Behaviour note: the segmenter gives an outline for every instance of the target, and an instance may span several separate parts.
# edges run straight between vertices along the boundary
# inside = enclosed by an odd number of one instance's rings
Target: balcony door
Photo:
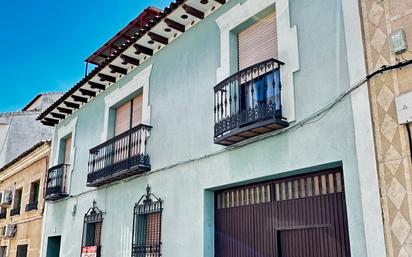
[[[125,132],[142,123],[142,99],[144,98],[140,95],[122,105],[116,109],[115,128],[115,136],[119,135]]]
[[[275,82],[277,78],[277,74],[273,73],[262,74],[257,71],[258,75],[254,74],[256,71],[253,66],[273,58],[277,58],[278,53],[277,34],[276,13],[274,12],[269,15],[261,19],[238,34],[238,48],[239,60],[238,58],[239,71],[250,68],[251,73],[245,73],[250,74],[242,78],[240,90],[240,109],[245,110],[253,108],[257,106],[263,106],[270,102],[274,103],[275,101],[274,97],[275,93],[272,86]]]
[[[128,131],[131,133],[131,129],[142,123],[142,95],[140,95],[122,105],[116,109],[115,128],[115,137],[120,135]],[[117,140],[114,144],[114,149],[112,158],[111,163],[118,163],[126,161],[132,156],[138,152],[136,147],[140,139],[134,134],[130,134],[127,136],[122,136],[122,139]]]

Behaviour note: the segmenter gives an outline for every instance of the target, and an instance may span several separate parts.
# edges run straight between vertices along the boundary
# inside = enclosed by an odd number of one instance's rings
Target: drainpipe
[[[409,152],[411,162],[412,160],[412,140],[411,131],[410,124],[406,124],[407,131],[409,143],[409,147],[410,153]]]

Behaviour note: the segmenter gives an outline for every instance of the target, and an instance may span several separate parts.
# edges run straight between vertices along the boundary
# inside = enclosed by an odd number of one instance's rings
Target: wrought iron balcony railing
[[[231,145],[249,138],[288,126],[288,124],[282,115],[280,67],[285,64],[275,59],[270,59],[240,71],[234,74],[214,87],[214,111],[215,115],[214,135],[215,143],[223,145]]]
[[[16,207],[16,208],[11,209],[10,214],[10,216],[13,216],[20,215],[20,212],[21,208],[20,207]]]
[[[33,210],[37,210],[38,208],[38,201],[33,201],[35,202],[28,203],[25,208],[25,211],[28,212]]]
[[[60,164],[49,169],[48,171],[46,187],[46,195],[45,199],[49,201],[53,201],[58,200],[64,198],[68,196],[67,183],[67,175],[69,164]]]
[[[138,174],[143,172],[150,171],[151,167],[150,162],[150,158],[146,151],[146,143],[151,127],[143,124],[135,127],[90,150],[89,161],[89,171],[87,179],[87,186],[96,187],[121,179]]]

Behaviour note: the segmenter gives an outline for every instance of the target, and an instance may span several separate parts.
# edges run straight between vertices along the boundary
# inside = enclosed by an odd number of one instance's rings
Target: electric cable
[[[190,163],[215,156],[219,154],[251,144],[266,138],[272,137],[283,134],[292,130],[300,128],[306,125],[314,123],[325,117],[328,112],[335,106],[339,103],[347,96],[353,92],[367,82],[376,76],[383,73],[397,69],[401,69],[404,67],[412,64],[412,59],[406,61],[400,62],[393,65],[384,65],[379,69],[362,79],[336,97],[331,101],[327,104],[302,120],[293,124],[290,126],[283,129],[257,136],[243,141],[231,146],[226,147],[213,153],[168,165],[148,172],[143,174],[142,176],[147,176],[151,174],[166,170],[182,165]],[[127,178],[121,181],[117,181],[112,184],[105,185],[106,188],[115,184],[125,183],[136,178],[131,176],[131,178]],[[75,198],[86,194],[90,192],[96,191],[99,189],[93,189],[74,195],[68,196],[71,198]]]

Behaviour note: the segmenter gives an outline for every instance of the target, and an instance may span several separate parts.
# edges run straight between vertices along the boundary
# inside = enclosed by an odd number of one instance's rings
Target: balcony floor
[[[46,201],[55,201],[65,198],[69,196],[69,194],[63,193],[57,193],[55,194],[47,195],[45,198]]]
[[[274,118],[276,119],[271,119],[258,122],[239,128],[234,129],[227,133],[222,136],[215,138],[215,143],[220,145],[229,146],[240,142],[256,136],[264,134],[284,128],[289,126],[288,122],[284,121],[285,120]]]
[[[90,187],[99,187],[103,185],[127,178],[133,176],[141,174],[145,172],[150,171],[151,167],[146,165],[139,164],[134,166],[130,168],[117,171],[116,172],[109,175],[92,181],[88,181],[87,186]]]

